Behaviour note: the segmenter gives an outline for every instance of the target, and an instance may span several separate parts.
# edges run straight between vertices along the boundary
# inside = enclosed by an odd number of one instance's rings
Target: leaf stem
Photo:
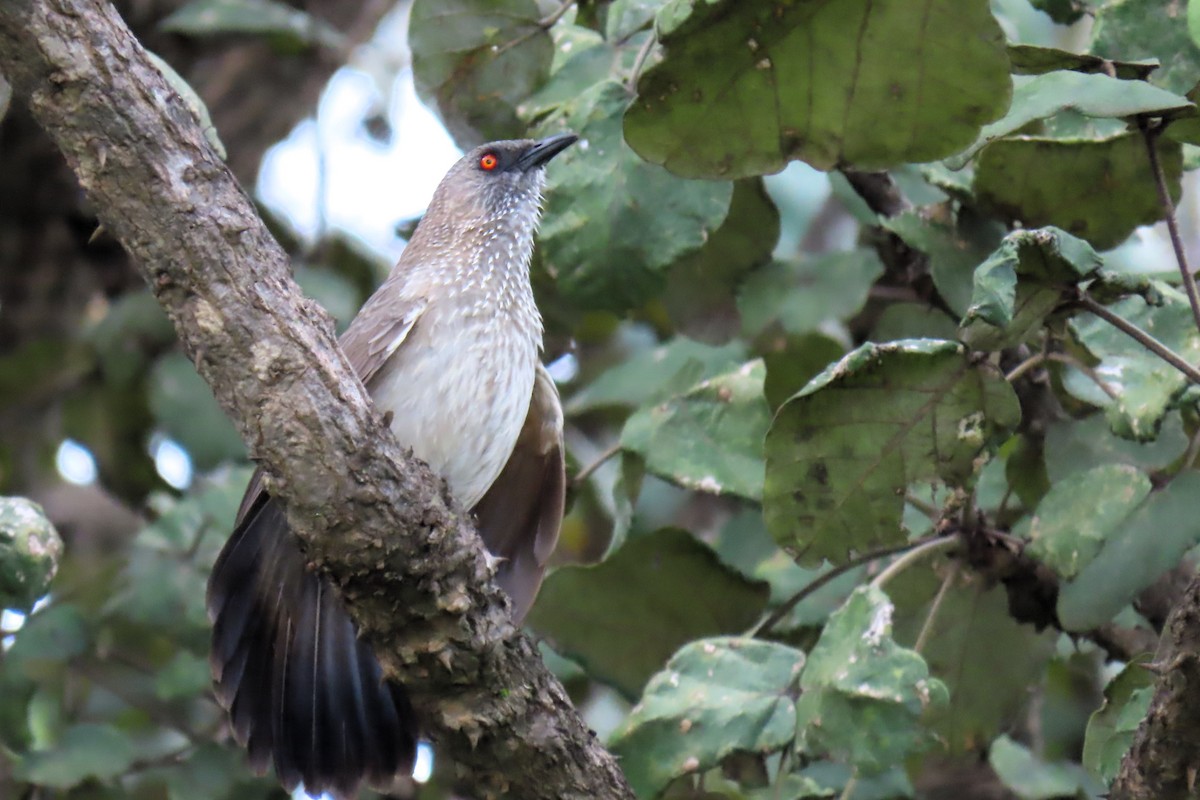
[[[544,29],[549,29],[572,7],[576,4],[576,0],[564,0],[558,8],[545,17],[540,20],[538,24]]]
[[[889,581],[908,568],[928,556],[949,549],[959,544],[956,536],[946,536],[932,539],[912,548],[894,561],[871,581],[871,586],[881,590]]]
[[[1198,330],[1200,330],[1200,296],[1194,275],[1189,265],[1177,221],[1176,212],[1167,184],[1165,175],[1157,150],[1157,141],[1162,129],[1161,127],[1153,127],[1145,120],[1140,120],[1139,123],[1147,149],[1150,165],[1158,191],[1160,202],[1166,214],[1167,227],[1179,270]]]
[[[751,637],[763,637],[776,625],[780,622],[802,601],[838,577],[860,566],[890,555],[907,551],[920,545],[912,542],[873,550],[856,557],[845,563],[832,568],[807,584],[777,608],[765,619],[746,634]]]
[[[1031,356],[1016,367],[1005,376],[1006,380],[1011,383],[1046,361],[1052,361],[1068,365],[1078,370],[1094,382],[1110,399],[1119,400],[1119,393],[1103,380],[1095,370],[1078,359],[1066,353],[1054,352],[1040,352]]]
[[[621,451],[622,448],[619,440],[605,450],[591,463],[580,470],[572,479],[572,483],[577,485],[581,484],[585,481],[600,467]]]
[[[641,72],[657,40],[657,34],[652,30],[640,49],[637,54],[628,79],[626,83],[626,88],[630,94],[636,94],[636,85]]]
[[[1086,294],[1081,293],[1077,302],[1085,309],[1122,331],[1181,372],[1193,383],[1200,384],[1200,372],[1180,356],[1150,334],[1116,314]]]
[[[855,770],[848,779],[840,796],[839,795],[839,800],[850,800],[852,797],[857,786],[858,780],[857,770]]]
[[[957,577],[961,565],[956,560],[951,566],[938,591],[934,598],[912,650],[920,655],[932,632],[934,622],[938,614],[949,589]]]

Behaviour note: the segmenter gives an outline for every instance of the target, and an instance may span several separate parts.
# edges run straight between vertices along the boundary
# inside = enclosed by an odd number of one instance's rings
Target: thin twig
[[[848,779],[840,796],[839,795],[839,800],[851,800],[857,785],[858,779],[857,771],[854,771]]]
[[[905,494],[905,502],[911,505],[926,516],[931,520],[935,520],[941,515],[941,510],[932,504],[919,499],[911,493]]]
[[[951,585],[957,577],[961,565],[955,560],[952,564],[933,601],[913,647],[914,651],[920,655],[932,631],[934,622]]]
[[[858,567],[876,560],[917,547],[920,543],[907,542],[903,544],[870,551],[854,558],[844,564],[832,568],[804,586],[776,609],[765,619],[748,632],[746,636],[755,637],[765,636],[776,625],[789,615],[799,603],[838,577]]]
[[[1081,293],[1077,302],[1085,309],[1122,331],[1181,372],[1193,383],[1200,384],[1200,372],[1180,356],[1150,334],[1116,314],[1086,294]]]
[[[619,441],[605,450],[590,464],[580,470],[572,479],[572,483],[577,485],[581,484],[585,481],[600,467],[621,451],[622,447]]]
[[[575,5],[576,0],[565,0],[557,9],[539,21],[538,25],[544,29],[550,29],[569,9]]]
[[[1119,399],[1119,393],[1101,377],[1094,369],[1073,356],[1066,353],[1056,352],[1040,352],[1031,356],[1022,362],[1005,376],[1006,380],[1011,383],[1046,361],[1052,361],[1068,365],[1078,370],[1091,380],[1111,399],[1115,401]]]
[[[904,553],[872,580],[871,584],[874,588],[881,589],[891,580],[906,569],[928,556],[935,553],[952,548],[958,544],[958,538],[954,536],[945,536],[926,541]]]
[[[1157,151],[1157,141],[1162,129],[1161,127],[1151,127],[1149,123],[1143,120],[1140,124],[1147,150],[1151,169],[1157,186],[1160,202],[1166,214],[1167,227],[1179,270],[1198,330],[1200,330],[1200,296],[1193,273],[1188,263],[1186,253],[1177,223],[1176,212],[1166,181],[1165,175]]]
[[[637,54],[626,83],[626,88],[630,94],[636,93],[636,85],[641,72],[656,42],[657,38],[655,31],[651,31],[649,35]]]

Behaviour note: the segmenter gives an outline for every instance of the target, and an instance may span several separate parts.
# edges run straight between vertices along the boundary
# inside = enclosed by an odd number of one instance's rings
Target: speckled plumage
[[[499,559],[498,580],[512,598],[518,621],[532,602],[561,524],[565,486],[562,451],[562,414],[555,387],[538,360],[543,330],[528,275],[546,161],[575,139],[572,135],[495,143],[471,151],[448,172],[396,267],[347,329],[340,343],[381,412],[391,412],[395,437],[445,478],[458,501],[473,510],[483,542]],[[209,612],[214,621],[212,663],[217,697],[230,712],[234,737],[248,749],[251,766],[263,772],[271,763],[289,791],[302,782],[310,792],[329,791],[342,798],[355,795],[362,781],[382,786],[410,772],[418,729],[403,688],[385,680],[370,648],[358,638],[339,598],[322,577],[309,571],[279,505],[266,494],[256,473],[239,512],[238,525],[214,567],[209,586]],[[494,170],[480,166],[485,153],[496,158]]]

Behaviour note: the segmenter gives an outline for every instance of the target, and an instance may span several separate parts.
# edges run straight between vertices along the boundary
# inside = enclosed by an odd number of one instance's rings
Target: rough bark
[[[614,761],[577,716],[560,684],[544,668],[532,643],[512,626],[502,595],[490,580],[489,562],[467,518],[428,469],[400,451],[337,347],[329,317],[301,295],[289,278],[287,257],[271,238],[236,179],[208,146],[189,111],[162,78],[110,5],[96,0],[6,0],[0,4],[0,68],[67,158],[106,227],[122,242],[171,318],[189,355],[243,435],[255,458],[265,466],[313,563],[334,578],[388,673],[408,686],[429,735],[464,769],[467,788],[477,797],[509,795],[531,798],[633,797]]]
[[[1114,800],[1182,800],[1196,797],[1197,777],[1200,770],[1200,661],[1200,578],[1193,578],[1168,618],[1152,668],[1160,674],[1148,713],[1139,726],[1130,750],[1126,753],[1109,795]]]

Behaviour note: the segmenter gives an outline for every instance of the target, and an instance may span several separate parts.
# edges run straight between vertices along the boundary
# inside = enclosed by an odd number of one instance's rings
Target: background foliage
[[[575,478],[559,561],[529,619],[551,662],[642,796],[759,798],[1088,797],[1104,792],[1150,699],[1145,661],[1200,537],[1199,311],[1161,226],[1200,166],[1200,118],[1192,101],[1200,76],[1200,11],[1177,0],[943,0],[760,2],[756,0],[413,0],[409,35],[416,86],[463,148],[491,139],[576,131],[583,140],[553,162],[533,273],[563,394]],[[209,697],[204,582],[249,475],[242,445],[173,341],[171,327],[108,242],[83,250],[93,225],[68,180],[57,200],[33,203],[40,219],[89,265],[70,291],[54,277],[55,252],[0,248],[10,278],[0,285],[0,493],[37,498],[64,535],[64,548],[35,505],[0,500],[0,606],[25,611],[50,592],[21,628],[11,613],[0,651],[0,796],[250,798],[280,792],[247,774]],[[197,51],[229,58],[259,51],[300,71],[347,45],[345,27],[268,0],[199,0],[125,12],[199,91],[242,179],[250,181],[262,147],[194,67]],[[279,225],[302,285],[344,323],[387,268],[335,234],[306,246]],[[172,491],[155,472],[146,445],[165,435],[183,446],[202,475],[186,492]],[[67,491],[50,468],[64,436],[87,445],[99,466],[99,486]],[[9,157],[37,133],[0,90],[6,168],[36,167]],[[442,765],[424,796],[444,796],[452,771]],[[1185,219],[1180,244],[1198,244]]]

